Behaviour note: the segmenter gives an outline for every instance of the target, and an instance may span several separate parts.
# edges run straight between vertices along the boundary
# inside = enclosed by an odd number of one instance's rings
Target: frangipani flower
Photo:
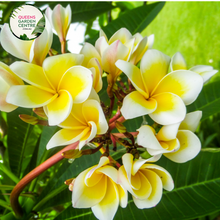
[[[0,63],[0,109],[1,111],[10,112],[16,109],[17,107],[17,106],[10,104],[6,102],[6,97],[9,90],[11,86],[16,85],[22,85],[24,84],[22,80],[14,74],[10,68],[5,64],[1,62]]]
[[[155,130],[150,126],[145,125],[138,129],[139,133],[137,136],[137,143],[142,146],[146,148],[148,152],[152,155],[157,155],[162,154],[171,160],[178,163],[183,163],[188,161],[192,159],[200,152],[201,146],[200,140],[198,138],[194,133],[198,125],[202,115],[202,111],[195,111],[197,112],[188,113],[182,123],[178,123],[170,125],[166,125],[161,128],[157,134]]]
[[[48,117],[49,125],[57,125],[64,121],[70,114],[73,104],[84,102],[89,96],[91,92],[93,80],[91,71],[85,67],[79,66],[83,60],[83,55],[77,54],[69,54],[65,54],[49,57],[44,60],[42,67],[36,65],[23,62],[16,62],[11,65],[11,68],[14,73],[31,85],[12,86],[9,91],[6,100],[9,103],[26,108],[33,108],[44,107],[44,110]]]
[[[166,55],[159,51],[151,49],[146,52],[141,61],[140,69],[134,65],[128,62],[120,60],[116,62],[116,66],[126,74],[137,91],[133,91],[124,98],[121,112],[125,119],[129,119],[148,114],[156,122],[163,125],[178,123],[184,119],[186,112],[185,106],[191,103],[196,99],[202,88],[203,84],[202,77],[192,71],[186,70],[178,70],[167,74],[170,58]]]
[[[122,60],[129,61],[135,65],[141,59],[145,52],[148,48],[152,47],[154,38],[153,35],[148,38],[147,37],[143,37],[138,33],[133,36],[126,28],[121,28],[108,40],[104,32],[101,29],[99,39],[96,41],[95,46],[97,50],[101,56],[101,61],[103,70],[108,74],[108,82],[114,83],[122,71],[115,66],[115,62],[120,59]]]
[[[204,65],[197,65],[193,67],[189,69],[189,70],[197,73],[202,76],[204,83],[208,80],[214,75],[218,72],[218,70],[214,70],[212,66]],[[172,71],[179,70],[187,70],[187,66],[186,62],[184,58],[180,52],[178,52],[172,57],[171,62],[171,69]]]
[[[41,66],[50,49],[52,44],[53,36],[52,30],[49,22],[46,18],[45,21],[46,19],[45,28],[42,34],[34,40],[29,40],[27,41],[21,40],[14,36],[11,31],[8,24],[4,24],[3,28],[2,28],[0,36],[0,41],[2,46],[7,52],[20,59],[27,61],[31,63],[36,64]]]
[[[66,120],[59,125],[62,129],[57,132],[50,140],[47,145],[47,149],[53,148],[53,147],[62,145],[66,145],[74,143],[80,141],[79,145],[79,149],[80,149],[91,140],[98,134],[103,134],[107,132],[108,128],[108,124],[106,120],[102,109],[98,101],[90,99],[81,104],[75,104],[70,114]]]
[[[123,208],[127,206],[127,191],[121,186],[117,184],[118,173],[117,169],[109,165],[110,161],[107,157],[101,157],[99,164],[90,168],[89,168],[78,175],[73,184],[72,199],[72,204],[74,208],[87,208],[91,207],[94,214],[98,219],[103,220],[112,220],[118,208],[119,204]]]
[[[98,92],[102,89],[103,82],[102,81],[102,72],[101,62],[101,58],[99,54],[93,45],[89,44],[90,43],[85,43],[85,44],[79,53],[84,55],[84,59],[82,65],[88,68],[90,68],[93,73],[93,87],[97,93]]]
[[[133,155],[128,153],[122,156],[123,165],[119,169],[119,179],[118,183],[122,185],[125,189],[131,193],[135,204],[139,209],[155,207],[161,199],[163,191],[163,188],[170,191],[174,188],[174,184],[171,175],[163,168],[157,165],[153,164],[145,163],[153,161],[151,158],[146,160],[140,159],[133,162]]]
[[[54,7],[53,12],[50,7],[47,8],[45,13],[53,28],[58,36],[60,40],[60,42],[65,42],[66,40],[66,36],[70,26],[71,21],[72,13],[70,5],[66,5],[68,6],[65,8],[61,5],[59,4]]]

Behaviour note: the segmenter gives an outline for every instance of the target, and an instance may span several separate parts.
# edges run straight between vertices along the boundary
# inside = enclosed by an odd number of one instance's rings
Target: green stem
[[[15,187],[12,191],[11,194],[10,198],[11,206],[13,210],[15,213],[16,217],[21,218],[23,215],[23,211],[18,201],[18,198],[20,194],[27,185],[34,179],[49,168],[63,159],[62,154],[64,152],[69,150],[74,149],[78,146],[78,142],[77,142],[70,145],[69,145],[57,153],[41,164],[29,173],[24,177],[21,180]]]
[[[13,174],[4,164],[0,163],[0,168],[10,179],[16,183],[16,184],[20,181],[18,177]]]

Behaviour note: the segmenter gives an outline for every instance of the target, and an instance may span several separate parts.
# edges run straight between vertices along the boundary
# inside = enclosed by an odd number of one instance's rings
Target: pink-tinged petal
[[[35,108],[44,106],[48,104],[54,100],[57,96],[55,93],[55,95],[46,91],[40,89],[33,86],[25,85],[16,85],[18,86],[13,86],[9,89],[6,100],[7,102],[12,104],[15,105],[26,108]]]
[[[59,83],[62,77],[67,70],[72,67],[76,65],[81,65],[84,56],[81,54],[77,54],[65,53],[67,54],[58,55],[46,58],[44,61],[42,66],[45,72],[45,74],[48,79],[51,83],[55,90],[56,89],[57,89]]]
[[[176,138],[177,133],[180,125],[180,123],[174,123],[176,124],[167,125],[163,126],[159,131],[156,136],[159,141],[169,141]]]
[[[33,40],[27,41],[21,40],[14,36],[11,31],[8,24],[4,24],[4,25],[2,28],[0,36],[0,41],[2,46],[6,51],[14,56],[23,60],[29,61],[29,56],[31,48],[32,45],[34,41]]]
[[[22,79],[28,83],[38,88],[46,91],[52,93],[56,93],[50,85],[44,74],[43,68],[37,65],[23,62],[19,61],[20,62],[14,62],[10,67],[15,74]]]
[[[127,153],[123,155],[122,160],[124,167],[125,170],[127,174],[127,177],[130,183],[131,180],[131,175],[133,164],[133,155],[129,153]]]
[[[143,57],[141,61],[140,68],[145,85],[149,92],[150,95],[156,86],[160,81],[167,73],[169,67],[170,57],[157,50],[153,49],[149,49],[151,50],[147,50]]]
[[[81,103],[85,101],[89,96],[91,92],[93,80],[92,77],[92,72],[88,69],[84,67],[80,66],[73,66],[65,73],[60,81],[60,83],[58,87],[59,90],[66,90],[71,94],[73,101],[73,103]]]
[[[108,48],[109,45],[107,39],[106,40],[105,36],[102,36],[98,38],[95,44],[95,47],[100,55],[103,56],[104,51]]]
[[[87,126],[88,125],[80,122],[82,121],[77,120],[77,118],[72,115],[72,113],[70,113],[70,114],[67,118],[67,119],[63,121],[63,122],[59,124],[59,127],[69,129],[85,129]]]
[[[202,76],[204,84],[207,80],[208,80],[214,75],[218,72],[218,70],[214,70],[212,66],[204,65],[199,65],[195,66],[191,68],[190,69],[190,70],[199,74]]]
[[[61,91],[59,91],[59,96],[53,101],[47,105],[48,115],[48,121],[50,126],[52,126],[57,125],[64,121],[70,114],[72,107],[73,103],[72,98],[69,92],[65,90]]]
[[[127,206],[128,200],[128,195],[127,190],[124,189],[123,186],[117,184],[119,196],[119,203],[122,208],[125,208]]]
[[[81,150],[83,146],[90,142],[96,135],[97,133],[97,127],[95,123],[91,121],[88,124],[89,132],[88,132],[80,139],[79,148]]]
[[[140,126],[142,127],[138,129],[139,133],[137,136],[137,141],[138,145],[140,145],[148,149],[161,150],[162,148],[155,135],[155,131],[151,126],[147,125]]]
[[[192,112],[187,114],[186,115],[185,119],[181,122],[179,129],[180,130],[189,130],[193,132],[195,132],[200,122],[202,115],[202,111],[194,111],[196,112]]]
[[[173,190],[174,186],[174,183],[172,177],[168,171],[161,167],[157,165],[153,164],[145,164],[143,167],[143,169],[149,169],[156,173],[161,179],[163,186],[164,189],[169,191]]]
[[[147,100],[146,100],[144,96],[137,91],[134,91],[129,94],[124,98],[123,103],[121,110],[121,112],[125,119],[130,119],[145,115],[154,112],[157,107],[157,101],[154,101],[156,100],[151,98]]]
[[[46,17],[45,16],[46,23],[45,28],[43,32],[39,37],[35,39],[33,44],[32,45],[33,56],[33,60],[31,60],[31,62],[38,65],[42,65],[42,64],[50,49],[52,44],[53,38],[53,34],[52,29],[50,23]]]
[[[109,45],[116,41],[116,40],[120,40],[123,44],[126,44],[132,37],[131,33],[125,28],[122,28],[120,29],[116,32],[114,34],[109,40]]]
[[[97,169],[98,174],[99,173],[102,173],[110,178],[116,183],[117,183],[118,173],[117,169],[111,166],[107,166],[109,165],[105,166],[104,166]]]
[[[74,208],[89,208],[94,206],[101,202],[104,197],[106,193],[107,187],[107,179],[109,179],[105,176],[103,176],[101,180],[95,185],[91,187],[87,187],[85,183],[84,182],[85,179],[87,174],[91,168],[88,169],[79,174],[75,180],[73,189],[72,194],[72,204]]]
[[[175,53],[171,60],[170,67],[171,67],[171,71],[180,70],[187,70],[187,66],[186,62],[184,58],[180,52],[176,52],[178,53]]]
[[[146,177],[150,183],[152,188],[152,191],[149,197],[148,198],[143,200],[136,198],[133,195],[133,199],[135,204],[139,209],[148,208],[154,207],[157,203],[158,204],[162,196],[162,182],[159,176],[154,172],[150,170],[144,170],[144,169],[140,171],[146,176]]]
[[[201,76],[194,72],[187,70],[179,70],[172,72],[165,76],[160,82],[154,91],[154,94],[159,94],[165,92],[170,92],[179,96],[183,100],[186,105],[188,105],[195,101],[199,94],[203,86],[203,80]]]
[[[145,88],[141,74],[140,69],[134,65],[128,62],[122,60],[118,60],[115,64],[121,71],[125,73],[132,83],[133,85],[136,89],[139,92],[147,99],[149,96],[147,88]]]
[[[84,55],[84,59],[82,65],[86,67],[87,67],[87,66],[89,62],[92,58],[96,58],[99,62],[100,63],[101,63],[101,59],[100,55],[97,50],[93,45],[89,43],[85,43],[80,52],[80,54],[83,54]]]
[[[93,87],[97,93],[98,92],[102,89],[103,82],[102,81],[102,71],[103,73],[101,66],[99,62],[96,58],[92,58],[88,63],[87,68],[90,68],[91,72],[92,70],[93,76]]]
[[[51,25],[52,25],[52,11],[50,7],[47,7],[46,12],[45,10],[45,14]]]
[[[200,141],[196,135],[190,131],[186,130],[182,130],[178,132],[177,137],[180,143],[180,147],[178,151],[172,153],[166,154],[163,155],[167,157],[167,158],[175,162],[180,163],[184,163],[192,159],[199,153],[201,149],[201,145]]]
[[[120,59],[123,60],[127,60],[129,56],[129,48],[128,48],[122,44],[119,40],[118,40],[113,43],[103,52],[102,59],[102,66],[104,71],[108,73],[112,80],[116,80],[117,76],[122,72],[115,66],[116,61]]]
[[[155,111],[154,112],[149,114],[149,115],[153,120],[159,124],[163,125],[167,125],[177,123],[181,121],[185,118],[186,113],[186,109],[185,105],[180,97],[174,94],[166,92],[167,93],[162,93],[158,95],[153,96],[153,99],[155,99],[157,103],[157,107]]]
[[[0,89],[0,111],[9,112],[10,112],[16,109],[18,107],[15,105],[13,105],[6,102],[6,97],[8,92],[10,88],[10,86],[1,76],[0,74],[0,86],[1,84]]]
[[[96,205],[92,207],[92,210],[94,214],[96,217],[97,218],[101,220],[112,220],[114,217],[117,211],[119,204],[119,197],[117,185],[111,180],[108,177],[107,180],[107,186],[106,193],[103,199]]]
[[[89,132],[89,128],[85,128],[87,129],[82,130],[84,129],[75,130],[71,129],[62,129],[55,133],[47,144],[46,148],[49,150],[50,149],[59,146],[68,145],[76,142],[80,140],[85,134]]]
[[[146,52],[148,48],[148,43],[147,45],[148,40],[147,37],[144,37],[137,46],[135,50],[133,52],[131,56],[130,61],[131,63],[136,64],[140,61],[144,54]]]
[[[104,113],[98,101],[94,100],[87,100],[87,101],[83,103],[82,114],[83,112],[84,117],[87,122],[91,121],[95,122],[95,123],[97,127],[97,134],[103,134],[107,132],[108,128],[108,124],[105,117]]]

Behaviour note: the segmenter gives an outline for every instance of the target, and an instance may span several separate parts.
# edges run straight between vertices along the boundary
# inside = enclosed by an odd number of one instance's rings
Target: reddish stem
[[[18,201],[18,198],[20,194],[27,185],[34,179],[46,170],[52,166],[57,163],[64,158],[62,155],[62,153],[69,150],[74,149],[78,146],[78,142],[69,145],[57,153],[41,164],[33,170],[20,180],[20,181],[14,188],[11,193],[10,200],[11,206],[17,217],[20,218],[23,216],[23,211]]]
[[[109,120],[109,124],[110,124],[119,118],[121,113],[120,110],[121,109],[118,109],[115,115]]]
[[[113,130],[116,126],[115,122],[117,122],[115,121],[113,122],[109,125],[109,131]],[[121,122],[121,123],[125,121],[126,119],[122,116],[116,120],[119,122]]]
[[[111,134],[119,138],[126,138],[126,136],[124,134],[120,133],[113,133]],[[137,136],[139,132],[128,132],[131,134],[135,137],[137,137]]]

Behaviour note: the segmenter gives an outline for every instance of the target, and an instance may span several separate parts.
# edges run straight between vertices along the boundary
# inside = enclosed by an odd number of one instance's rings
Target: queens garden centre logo
[[[31,5],[23,5],[19,7],[14,9],[11,14],[9,23],[12,33],[17,37],[22,40],[32,40],[37,38],[44,31],[45,23],[45,18],[41,11],[37,8]]]

